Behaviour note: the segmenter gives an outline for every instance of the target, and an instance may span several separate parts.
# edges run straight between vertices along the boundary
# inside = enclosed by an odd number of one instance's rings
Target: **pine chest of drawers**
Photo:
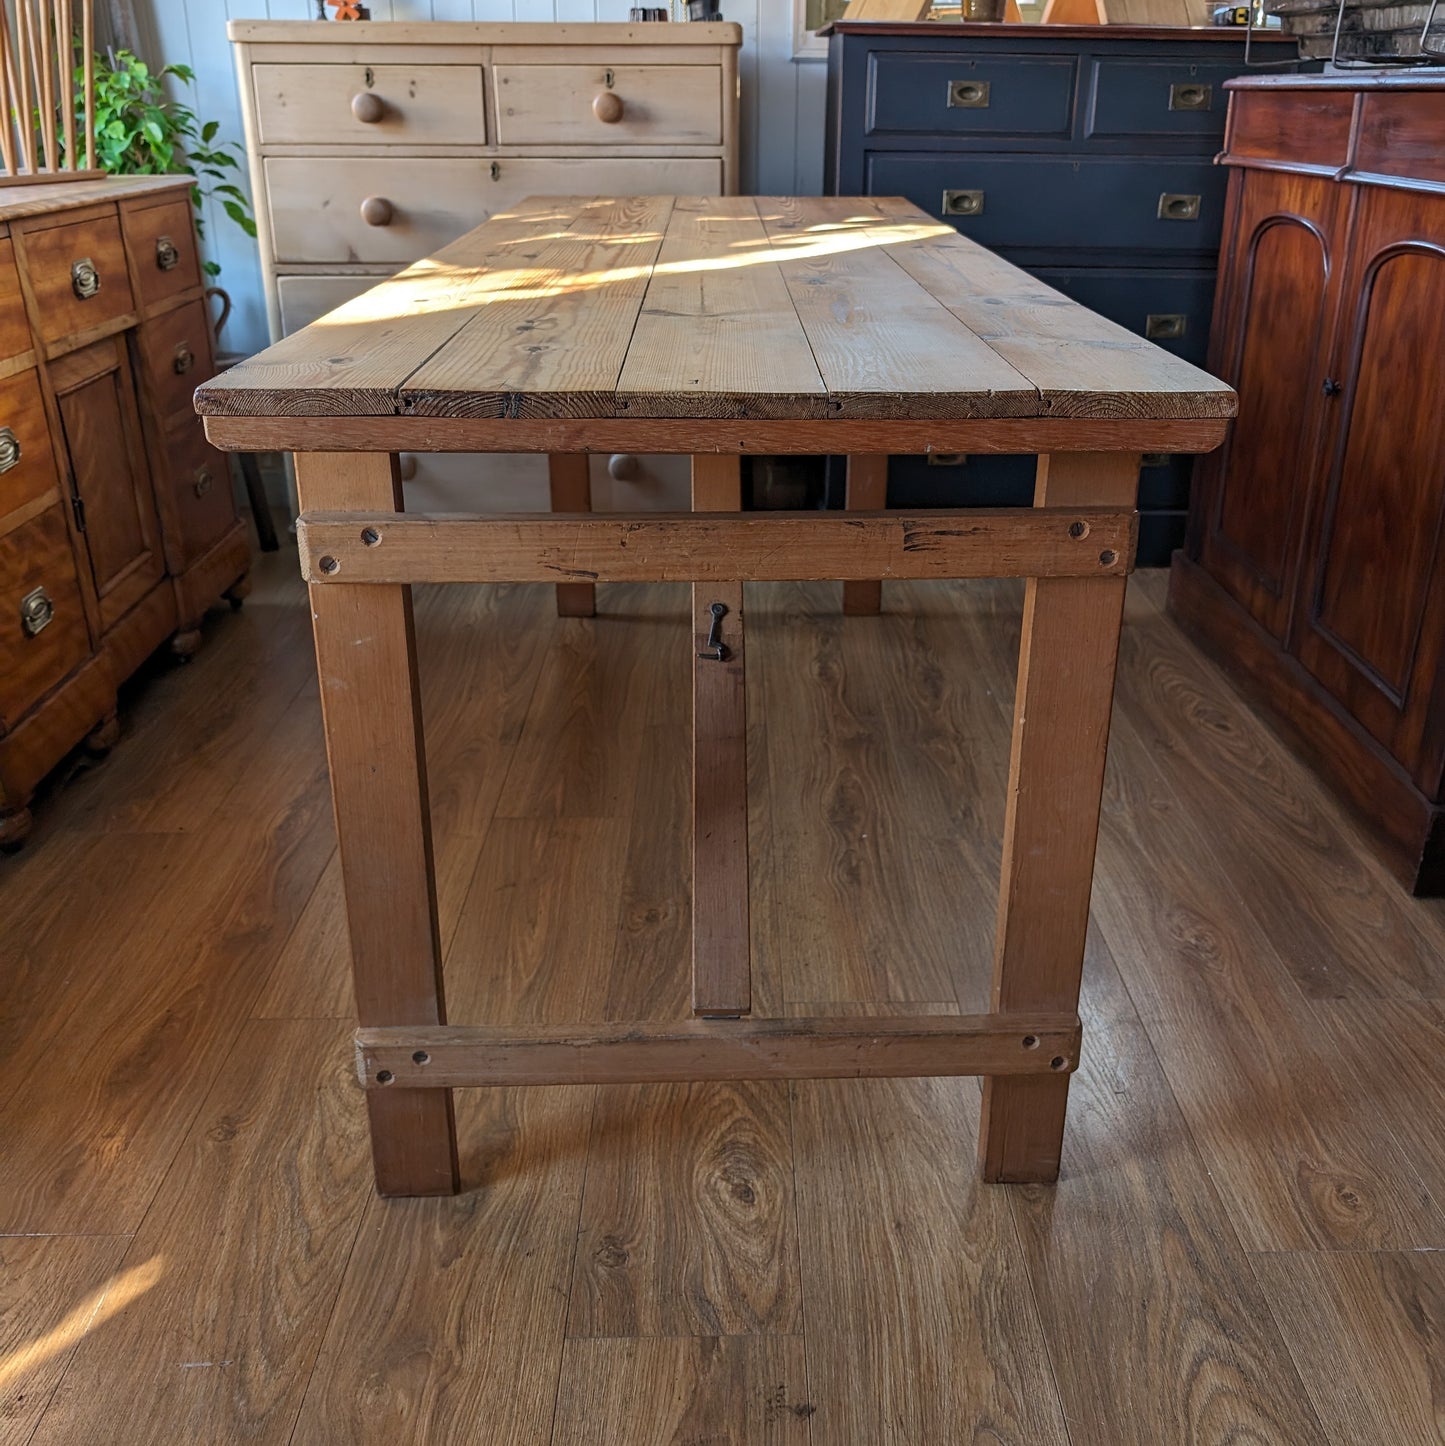
[[[0,848],[21,843],[30,828],[29,801],[37,782],[83,739],[102,752],[114,741],[117,688],[168,636],[182,657],[198,646],[201,614],[224,594],[242,597],[251,553],[245,528],[237,514],[226,459],[209,446],[191,406],[191,391],[214,374],[211,332],[196,246],[188,177],[128,177],[0,188]]]
[[[1227,80],[1245,71],[1245,38],[1234,30],[960,24],[883,24],[840,21],[830,33],[825,188],[830,194],[902,195],[1088,307],[1199,366],[1205,361],[1224,211],[1226,174],[1212,163],[1224,140]],[[889,470],[889,501],[898,506],[1019,505],[1032,494],[1031,458],[971,458],[893,458]],[[1148,456],[1141,473],[1139,562],[1162,564],[1183,539],[1191,464],[1187,457]],[[1295,42],[1254,38],[1258,59],[1289,63]]]
[[[738,186],[738,24],[682,24],[234,21],[228,26],[238,66],[273,341],[291,333],[519,201],[533,194],[735,194]],[[442,511],[480,506],[546,508],[548,481],[544,457],[509,459],[418,454],[403,459],[409,504]]]

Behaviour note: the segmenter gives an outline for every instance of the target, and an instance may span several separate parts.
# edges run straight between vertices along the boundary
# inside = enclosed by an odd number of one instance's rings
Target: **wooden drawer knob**
[[[609,90],[601,92],[595,97],[592,106],[594,113],[598,120],[606,124],[615,124],[622,119],[624,111],[623,101],[616,93]]]
[[[382,120],[386,110],[385,102],[373,92],[363,91],[354,96],[351,102],[351,109],[356,120],[365,124],[375,124]]]
[[[360,215],[367,225],[375,227],[383,227],[390,224],[394,215],[394,209],[391,202],[380,196],[371,196],[364,199],[360,206]]]

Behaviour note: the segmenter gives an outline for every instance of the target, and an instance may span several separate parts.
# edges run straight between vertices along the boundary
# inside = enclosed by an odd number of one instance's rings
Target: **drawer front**
[[[122,227],[126,245],[135,271],[141,306],[147,309],[200,284],[201,274],[194,233],[192,206],[188,198],[183,197],[160,205],[122,210]]]
[[[114,216],[22,233],[20,243],[36,306],[39,333],[47,344],[85,332],[131,313],[134,309],[119,218]]]
[[[303,328],[334,309],[383,281],[384,277],[378,275],[308,276],[280,276],[277,283],[282,336],[289,335]]]
[[[1356,94],[1347,90],[1283,90],[1241,90],[1233,93],[1228,156],[1240,159],[1286,160],[1296,165],[1310,165],[1332,170],[1344,167],[1348,160]]]
[[[58,504],[0,539],[0,730],[9,731],[25,712],[61,681],[89,655],[90,649],[77,575],[69,544],[63,508]]]
[[[1242,63],[1220,64],[1156,61],[1139,58],[1119,58],[1094,61],[1086,134],[1091,138],[1140,137],[1191,137],[1216,140],[1223,138],[1228,97],[1223,84],[1242,70]]]
[[[1163,252],[1214,252],[1219,246],[1227,172],[1197,159],[1141,161],[1135,158],[1047,158],[902,156],[875,153],[869,156],[868,184],[871,195],[903,195],[985,246],[1027,251],[1144,250]]]
[[[1090,309],[1197,366],[1205,366],[1216,276],[1212,271],[1149,271],[1102,268],[1034,268],[1032,274]]]
[[[192,395],[196,387],[214,375],[208,318],[204,301],[195,301],[176,308],[142,324],[138,331],[144,385],[156,415],[163,420],[192,412]]]
[[[720,159],[459,159],[345,158],[324,160],[272,157],[265,161],[277,261],[325,263],[407,263],[430,253],[530,194],[717,194],[722,186]],[[383,207],[369,207],[376,224],[369,224],[362,214],[363,202],[381,202]]]
[[[178,535],[181,554],[186,563],[203,554],[236,524],[237,514],[228,459],[206,441],[203,420],[195,415],[177,418],[166,432],[168,475],[171,505],[166,511]]]
[[[21,354],[31,349],[31,338],[14,253],[14,242],[7,237],[0,239],[0,359],[7,359]]]
[[[867,132],[1003,135],[1066,138],[1072,133],[1077,68],[1074,58],[886,53],[872,55],[872,80]]]
[[[37,374],[33,369],[0,381],[0,517],[10,514],[58,489],[59,482]]]
[[[637,144],[688,146],[720,144],[722,133],[722,69],[708,66],[626,65],[600,61],[594,65],[498,65],[495,70],[499,144],[559,144],[608,146]]]
[[[252,69],[258,135],[262,144],[348,144],[373,145],[390,143],[485,144],[486,136],[482,68],[475,65],[256,64]]]

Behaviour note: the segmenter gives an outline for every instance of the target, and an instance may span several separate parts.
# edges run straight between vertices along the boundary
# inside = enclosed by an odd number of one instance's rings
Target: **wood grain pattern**
[[[5,1446],[26,1446],[75,1352],[90,1330],[104,1327],[104,1322],[143,1293],[157,1272],[144,1266],[126,1271],[120,1263],[131,1241],[120,1234],[80,1237],[0,1237],[0,1269],[5,1281],[5,1298],[0,1310],[0,1442]]]
[[[1437,1253],[1263,1254],[1253,1261],[1274,1316],[1294,1356],[1330,1441],[1365,1440],[1383,1430],[1396,1440],[1426,1443],[1440,1439],[1439,1385],[1441,1337],[1445,1327],[1445,1264]]]
[[[606,1151],[588,1171],[581,1212],[567,1327],[568,1337],[795,1336],[803,1329],[787,1086],[779,1082],[642,1085],[599,1091],[588,1148]]]
[[[635,1446],[668,1446],[681,1442],[747,1443],[751,1446],[801,1446],[815,1439],[809,1427],[816,1408],[806,1395],[805,1351],[801,1337],[744,1337],[714,1338],[568,1341],[565,1351],[552,1440],[558,1446],[605,1446],[624,1440]]]
[[[411,595],[409,588],[381,589],[372,594],[346,588],[311,597],[326,744],[346,900],[358,1019],[363,1022],[441,1023],[446,1019]],[[370,1101],[377,1187],[382,1194],[446,1194],[459,1188],[451,1096],[446,1092],[396,1092]],[[369,498],[377,507],[402,505],[394,457],[299,456],[295,464],[302,507]]]
[[[583,454],[554,454],[548,457],[550,507],[553,512],[591,512],[591,490],[587,456]],[[558,616],[592,617],[596,612],[595,587],[588,583],[558,583],[556,591]]]
[[[990,1440],[1014,1446],[1062,1446],[1068,1439],[1033,1298],[1022,1287],[1026,1270],[1005,1194],[980,1183],[960,1142],[970,1136],[977,1120],[977,1090],[971,1083],[909,1080],[796,1084],[792,1087],[795,1164],[808,1348],[808,1400],[818,1406],[811,1440],[834,1446],[865,1441],[887,1446],[947,1440]]]
[[[370,1190],[342,1023],[248,1026],[278,957],[345,932],[335,885],[316,890],[332,848],[300,581],[285,555],[263,558],[254,595],[189,669],[159,671],[137,690],[117,754],[50,799],[30,850],[0,865],[1,1230],[70,1234],[5,1238],[0,1336],[33,1343],[113,1275],[85,1230],[134,1230],[166,1256],[165,1273],[121,1310],[93,1317],[71,1364],[84,1369],[44,1441],[114,1446],[116,1440],[508,1443],[806,1439],[818,1446],[984,1440],[1105,1446],[1241,1439],[1285,1443],[1432,1440],[1443,1156],[1439,1007],[1427,990],[1445,919],[1439,903],[1408,900],[1369,860],[1363,837],[1165,617],[1161,575],[1140,572],[1130,585],[1083,1002],[1090,1045],[1074,1088],[1060,1184],[998,1191],[975,1183],[965,1142],[977,1125],[977,1090],[969,1081],[797,1084],[790,1153],[774,1158],[775,1085],[707,1115],[664,1088],[490,1091],[458,1099],[466,1196],[334,1210],[312,1183],[345,1174],[363,1204]],[[1022,587],[1015,583],[900,583],[877,627],[843,623],[832,585],[761,585],[750,591],[753,920],[761,1010],[769,1015],[932,1016],[985,998]],[[677,1018],[686,1010],[688,790],[687,590],[623,585],[609,593],[614,651],[595,654],[632,689],[615,758],[639,755],[609,819],[500,819],[490,837],[495,794],[521,747],[538,775],[585,755],[598,713],[556,711],[535,680],[586,624],[555,619],[550,588],[418,590],[416,612],[435,798],[451,800],[437,842],[443,919],[450,876],[470,892],[447,960],[458,1019]],[[720,1313],[763,1312],[780,1272],[711,1236],[710,1273],[665,1243],[744,1203],[701,1192],[671,1224],[661,1182],[686,1178],[697,1138],[755,1143],[742,1168],[796,1169],[802,1334],[565,1340],[586,1176],[613,1220],[650,1221],[619,1311],[687,1313],[670,1282],[695,1279]],[[20,1440],[39,1419],[59,1354],[21,1382]],[[244,1343],[246,1369],[178,1370],[208,1353]],[[1347,928],[1328,958],[1294,920]],[[699,1179],[725,1191],[731,1154],[713,1150]],[[885,972],[871,973],[857,939],[892,941]],[[1347,998],[1321,989],[1329,962],[1349,967]],[[522,954],[528,967],[484,976],[486,961]],[[317,958],[316,996],[334,989],[333,963]],[[859,886],[834,896],[853,849]],[[823,962],[794,968],[803,937]],[[288,998],[306,997],[300,953]],[[1254,882],[1272,851],[1279,883]]]
[[[268,415],[260,391],[236,400],[242,410],[226,413],[227,399],[209,390],[197,396],[211,442],[224,450],[255,451],[274,449],[329,452],[354,450],[568,452],[700,453],[806,455],[831,452],[925,454],[929,452],[1028,453],[1128,450],[1204,452],[1219,446],[1228,429],[1225,419],[1131,418],[1022,418],[861,421],[850,420],[654,419],[530,419],[526,422],[460,418]]]
[[[702,1016],[744,1016],[751,1009],[750,894],[748,839],[746,654],[743,582],[726,579],[692,586],[693,917],[692,1010]],[[694,512],[721,513],[742,509],[740,458],[703,455],[691,459],[691,499]],[[709,652],[709,639],[719,639],[723,651]]]
[[[486,1441],[489,1446],[529,1446],[546,1437],[556,1397],[567,1293],[593,1090],[495,1091],[462,1097],[458,1111],[464,1176],[473,1189],[455,1199],[370,1201],[295,1428],[295,1440],[341,1446],[420,1446],[431,1441]]]
[[[348,584],[546,582],[557,579],[626,582],[703,580],[711,585],[694,596],[741,606],[740,596],[729,602],[717,589],[746,571],[752,581],[795,581],[831,578],[923,578],[1016,577],[1121,579],[1132,563],[1137,518],[1122,499],[1110,509],[1081,504],[1043,516],[1014,509],[850,514],[846,524],[820,513],[761,512],[733,518],[715,512],[537,516],[533,514],[472,515],[304,512],[297,528],[304,577],[319,588]],[[707,457],[713,469],[737,469],[737,457]],[[703,639],[709,627],[698,613]]]
[[[1006,808],[992,1008],[1072,1011],[1077,1008],[1124,594],[1124,579],[1030,579],[1026,581]],[[1056,1178],[1069,1080],[1064,1078],[985,1083],[980,1159],[986,1180],[1047,1181]],[[1039,458],[1035,505],[1042,508],[1068,507],[1086,501],[1127,505],[1137,488],[1138,456],[1122,454],[1097,457],[1063,455]]]
[[[695,1019],[678,1024],[630,1023],[608,1026],[588,1022],[505,1028],[478,1026],[362,1026],[356,1034],[358,1080],[372,1093],[418,1088],[565,1083],[641,1083],[679,1081],[958,1075],[1063,1076],[1078,1063],[1078,1027],[1073,1015],[1018,1011],[1004,1015],[898,1018],[862,1023],[849,1019]]]
[[[846,460],[845,506],[848,511],[883,511],[887,504],[887,477],[888,459],[886,455],[853,455]],[[876,614],[881,610],[882,580],[843,582],[843,612],[850,617]]]
[[[1111,325],[962,238],[907,202],[816,198],[569,198],[532,197],[322,320],[199,389],[196,404],[205,415],[248,417],[427,414],[507,420],[516,451],[538,425],[564,418],[931,420],[1034,418],[1224,419],[1234,414],[1234,394],[1204,373]],[[593,347],[554,348],[528,335],[550,318]],[[848,453],[902,451],[896,444],[847,448]],[[638,245],[632,255],[620,256],[629,226]],[[481,165],[431,160],[411,166]],[[417,184],[398,175],[392,189]]]
[[[809,339],[793,307],[779,269],[768,255],[766,233],[751,198],[679,198],[656,262],[618,384],[615,415],[635,417],[825,417],[827,388],[818,372]]]
[[[289,1435],[351,1248],[368,1190],[364,1131],[342,1068],[344,1025],[309,1022],[250,1023],[237,1037],[237,1046],[176,1158],[164,1207],[151,1211],[121,1264],[136,1283],[133,1301],[81,1343],[32,1441],[70,1446],[126,1446],[196,1436],[198,1422],[224,1421],[231,1437],[283,1443]],[[288,1069],[256,1069],[255,1060],[273,1055],[293,1061]],[[235,1308],[215,1308],[223,1297]]]

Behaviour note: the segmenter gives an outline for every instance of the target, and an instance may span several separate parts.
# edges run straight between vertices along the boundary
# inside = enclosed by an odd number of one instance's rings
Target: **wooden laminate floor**
[[[203,654],[134,691],[114,757],[43,800],[32,845],[0,866],[0,1446],[209,1446],[213,1443],[685,1446],[1002,1446],[1445,1441],[1445,909],[1406,898],[1330,799],[1162,614],[1162,576],[1131,583],[1084,999],[1086,1038],[1059,1187],[982,1187],[974,1175],[977,1081],[892,1081],[502,1090],[458,1095],[466,1194],[444,1201],[374,1200],[352,1063],[343,928],[304,594],[288,558],[266,559],[245,612],[214,618]],[[687,1008],[688,645],[684,588],[611,587],[596,622],[555,619],[550,589],[449,590],[418,595],[451,1014],[458,1022],[677,1017]],[[985,1004],[1021,590],[1011,583],[890,587],[883,618],[841,620],[831,586],[750,588],[753,908],[757,1013],[951,1011]]]

